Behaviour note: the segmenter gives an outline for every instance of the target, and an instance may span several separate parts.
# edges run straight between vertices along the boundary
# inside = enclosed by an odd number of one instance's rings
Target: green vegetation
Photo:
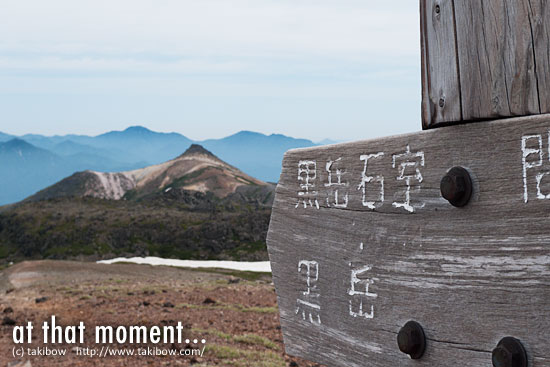
[[[241,343],[252,345],[257,345],[262,346],[266,348],[275,350],[279,350],[279,347],[275,343],[268,339],[259,335],[255,334],[246,334],[242,335],[238,335],[233,338],[234,341]]]
[[[255,306],[251,307],[245,307],[240,309],[240,311],[245,312],[264,313],[278,313],[278,309],[275,307],[262,307]]]
[[[195,304],[183,303],[184,304],[179,304],[175,307],[181,308],[196,309],[219,309],[230,310],[240,312],[263,313],[277,313],[278,309],[275,307],[249,307],[239,304],[227,304],[223,303],[207,304],[198,304],[200,305]]]
[[[124,200],[132,200],[138,197],[138,191],[134,189],[133,189],[126,192],[123,197]]]
[[[285,367],[286,365],[284,359],[277,353],[270,351],[255,351],[245,350],[228,346],[213,344],[215,345],[207,345],[206,348],[205,353],[213,353],[218,359],[222,360],[223,364],[238,367]]]
[[[11,253],[15,252],[14,249],[7,245],[0,245],[0,259],[2,259],[7,258],[10,254]]]
[[[161,191],[163,191],[168,187],[182,187],[187,185],[191,183],[193,179],[197,178],[202,174],[209,168],[211,168],[222,169],[218,167],[206,167],[208,168],[203,168],[195,171],[183,176],[178,178],[171,183],[166,187],[163,187]]]
[[[227,254],[233,259],[238,260],[247,254],[255,253],[261,251],[267,251],[266,243],[263,241],[255,241],[257,242],[244,243],[232,249],[227,251]]]
[[[155,200],[132,201],[122,200],[116,201],[91,198],[66,198],[20,203],[0,212],[0,262],[4,263],[26,259],[46,258],[51,259],[94,259],[121,256],[154,256],[181,259],[244,260],[252,261],[267,260],[267,251],[265,243],[270,214],[270,208],[243,204],[241,196],[225,200],[216,199],[211,195],[193,193],[188,199],[163,201]],[[235,272],[234,276],[249,280],[257,280],[265,275],[255,273]]]
[[[210,273],[228,275],[232,276],[236,278],[240,278],[249,281],[256,281],[264,279],[267,280],[271,280],[272,273],[266,272],[260,272],[242,271],[225,269],[211,268],[184,268],[187,270],[199,272],[204,273]]]
[[[215,329],[193,329],[190,331],[200,334],[205,334],[212,335],[220,339],[223,339],[229,342],[233,342],[251,345],[255,345],[264,347],[269,349],[276,350],[280,350],[277,344],[266,338],[256,334],[232,335],[223,332]]]

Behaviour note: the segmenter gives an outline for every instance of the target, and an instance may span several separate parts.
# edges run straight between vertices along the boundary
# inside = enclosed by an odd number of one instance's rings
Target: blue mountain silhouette
[[[116,172],[130,170],[164,162],[179,156],[193,143],[200,144],[217,156],[251,176],[267,182],[278,182],[284,152],[293,148],[307,147],[317,145],[310,140],[294,138],[278,134],[267,135],[249,131],[243,131],[221,139],[210,139],[203,141],[194,141],[178,133],[162,133],[153,131],[142,126],[132,126],[122,131],[112,131],[96,136],[77,135],[49,136],[30,134],[17,137],[0,132],[0,165],[3,173],[0,177],[0,205],[17,202],[58,181],[78,171],[91,170],[103,172]]]

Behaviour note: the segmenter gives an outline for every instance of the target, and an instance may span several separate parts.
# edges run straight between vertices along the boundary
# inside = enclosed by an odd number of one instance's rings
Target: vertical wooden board
[[[458,68],[457,63],[454,15],[454,6],[452,0],[421,0],[421,18],[423,85],[422,111],[424,128],[432,127],[438,124],[462,120]]]
[[[550,112],[550,5],[548,0],[529,0],[530,8],[531,29],[533,34],[535,55],[540,107],[542,113],[546,113]]]
[[[529,0],[455,0],[455,10],[462,104],[462,113],[464,120],[530,115],[540,113],[532,36],[530,24]]]
[[[491,351],[502,337],[513,336],[521,340],[528,352],[530,367],[550,366],[550,351],[547,340],[550,319],[550,115],[455,126],[388,138],[322,147],[292,150],[285,155],[268,234],[268,247],[277,294],[285,345],[288,353],[332,366],[434,366],[457,365],[469,367],[491,366]],[[454,208],[440,196],[439,181],[450,168],[458,165],[465,167],[471,174],[475,186],[472,201],[464,208]],[[425,356],[419,361],[412,360],[398,350],[396,336],[399,329],[411,319],[423,324],[428,340]]]
[[[432,121],[432,113],[431,109],[429,105],[429,94],[428,87],[429,83],[428,74],[428,67],[427,56],[426,54],[428,45],[427,44],[422,20],[424,11],[425,2],[421,0],[420,3],[420,13],[421,17],[420,28],[421,42],[420,40],[421,54],[421,90],[422,94],[421,101],[421,114],[422,128],[425,129],[429,128]]]

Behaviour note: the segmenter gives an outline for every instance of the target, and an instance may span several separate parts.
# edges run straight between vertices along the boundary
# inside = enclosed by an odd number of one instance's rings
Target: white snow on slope
[[[120,174],[116,173],[110,173],[98,172],[92,171],[98,178],[104,190],[106,200],[107,199],[111,199],[118,200],[122,198],[127,191],[135,187],[135,183],[133,182],[131,178],[127,177],[124,173]],[[125,178],[125,182],[121,182],[121,176]]]
[[[270,261],[254,262],[226,261],[207,260],[203,261],[195,260],[186,260],[166,259],[155,257],[134,257],[132,258],[118,258],[98,261],[98,263],[105,264],[110,264],[122,262],[126,262],[138,264],[144,264],[156,266],[168,266],[194,268],[216,268],[242,271],[263,272],[271,272]]]

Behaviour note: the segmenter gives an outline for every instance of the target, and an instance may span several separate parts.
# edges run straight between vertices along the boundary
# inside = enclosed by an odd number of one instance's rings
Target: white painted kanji
[[[330,160],[326,163],[326,171],[328,175],[328,182],[323,185],[331,190],[326,200],[327,202],[327,206],[331,207],[332,206],[338,208],[347,208],[349,199],[349,195],[346,191],[342,195],[340,191],[344,191],[349,186],[349,182],[343,182],[342,178],[345,173],[344,169],[340,167],[342,159],[343,158],[339,158],[334,161]]]
[[[423,151],[412,152],[408,144],[404,153],[398,154],[392,156],[392,167],[397,168],[399,173],[396,179],[399,181],[404,181],[406,185],[405,198],[403,202],[393,202],[392,205],[397,208],[402,208],[411,213],[415,212],[415,208],[411,205],[411,200],[410,196],[411,192],[411,187],[413,180],[420,184],[423,182],[423,177],[419,168],[425,166],[425,159]],[[412,168],[413,173],[409,172]]]
[[[306,279],[306,290],[302,292],[301,296],[297,299],[296,314],[301,315],[303,320],[311,322],[312,324],[321,325],[321,319],[320,314],[321,308],[319,300],[320,294],[317,285],[319,278],[319,265],[317,261],[301,260],[298,265],[298,273],[305,275]]]
[[[317,167],[316,161],[308,160],[299,161],[298,168],[298,178],[300,189],[298,193],[298,201],[295,207],[297,208],[302,205],[304,208],[313,207],[319,209],[318,192],[316,191]]]
[[[528,188],[528,170],[543,166],[543,143],[542,134],[537,134],[535,135],[528,135],[522,136],[522,141],[521,145],[522,151],[523,176],[524,198],[524,202],[527,203],[529,199]],[[550,199],[550,195],[543,194],[540,186],[543,178],[548,173],[541,172],[540,171],[536,177],[537,185],[537,199]],[[550,132],[549,134],[549,142],[550,140]]]
[[[378,297],[378,295],[369,291],[369,286],[374,284],[374,280],[368,278],[360,279],[369,271],[373,268],[369,265],[365,265],[354,268],[350,262],[351,270],[351,284],[348,293],[351,299],[349,301],[349,315],[353,317],[359,317],[367,319],[374,319],[374,305],[370,303],[370,307],[363,304],[369,299],[373,299]],[[354,302],[356,305],[359,301],[359,306],[354,307]]]
[[[377,152],[379,153],[371,154],[361,155],[359,160],[364,161],[364,165],[361,177],[361,182],[357,189],[362,191],[362,205],[368,208],[373,210],[382,205],[384,201],[384,177],[380,175],[372,176],[367,174],[369,160],[374,159],[380,158],[384,156],[384,152]],[[374,183],[378,184],[378,196],[377,200],[368,200],[367,197],[367,184]]]

